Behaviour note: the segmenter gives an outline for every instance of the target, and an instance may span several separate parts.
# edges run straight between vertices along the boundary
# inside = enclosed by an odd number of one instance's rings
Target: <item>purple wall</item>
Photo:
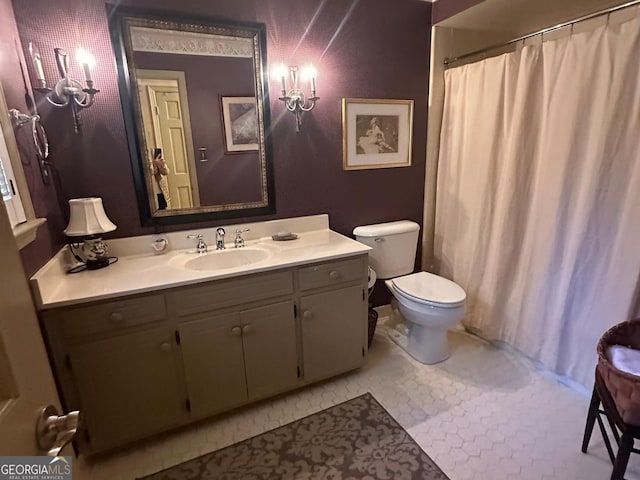
[[[188,11],[197,14],[263,22],[267,28],[268,63],[302,64],[311,61],[318,69],[318,94],[321,98],[315,110],[303,118],[302,132],[295,134],[293,117],[273,95],[271,101],[273,154],[277,215],[242,219],[237,221],[254,221],[328,212],[333,230],[350,235],[354,226],[406,218],[422,224],[426,146],[429,50],[431,4],[418,0],[357,0],[350,2],[339,0],[191,0],[188,7],[176,0],[122,0],[122,4],[161,9]],[[112,236],[138,235],[154,231],[140,225],[118,92],[114,58],[111,48],[104,2],[100,0],[15,0],[14,7],[22,44],[36,40],[46,60],[45,71],[50,81],[56,78],[51,49],[57,46],[73,51],[81,45],[93,53],[98,64],[95,70],[96,87],[100,89],[95,106],[83,113],[84,129],[82,135],[73,135],[68,113],[43,108],[45,123],[50,134],[52,155],[60,170],[65,198],[94,195],[103,197],[107,213],[119,228]],[[341,101],[342,97],[415,99],[412,167],[344,172],[342,165]],[[162,228],[169,230],[214,226],[216,222]],[[42,263],[24,259],[31,271]],[[77,77],[82,77],[79,69],[73,61],[71,71]],[[271,83],[271,92],[277,92],[277,84]]]
[[[485,1],[483,0],[439,0],[433,4],[432,15],[432,22],[434,25],[465,10]]]
[[[134,59],[136,68],[149,69],[177,70],[185,72],[192,131],[195,153],[201,205],[216,205],[260,201],[261,194],[260,160],[257,152],[225,154],[223,129],[219,96],[255,96],[253,63],[251,59],[243,58],[194,56],[141,52],[135,52]],[[207,148],[208,162],[199,162],[198,148]],[[216,75],[216,72],[224,72],[224,75]]]
[[[54,184],[47,186],[43,184],[29,128],[25,126],[14,130],[25,174],[37,216],[47,218],[47,223],[38,229],[37,240],[26,247],[21,251],[25,269],[29,275],[42,265],[62,246],[64,239],[62,232],[66,225],[57,200]],[[0,0],[0,81],[3,87],[8,108],[16,108],[23,112],[28,112],[25,100],[25,90],[20,67],[24,62],[12,5],[10,0]]]

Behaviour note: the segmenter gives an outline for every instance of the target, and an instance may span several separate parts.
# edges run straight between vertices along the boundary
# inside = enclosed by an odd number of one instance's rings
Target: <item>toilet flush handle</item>
[[[384,241],[384,238],[380,237],[378,237],[373,240],[377,243],[380,243]]]

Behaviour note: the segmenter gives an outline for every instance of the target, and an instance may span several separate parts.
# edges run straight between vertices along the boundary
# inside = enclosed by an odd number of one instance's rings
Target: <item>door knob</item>
[[[242,333],[245,334],[251,333],[253,330],[253,328],[251,324],[248,324],[242,327]]]
[[[303,318],[308,320],[312,318],[313,316],[313,312],[309,310],[305,310],[303,313]]]
[[[241,327],[237,326],[234,326],[231,330],[231,334],[234,336],[240,336],[242,332],[242,331]]]
[[[36,439],[39,448],[50,456],[58,456],[62,450],[73,438],[77,430],[79,423],[79,411],[73,411],[66,415],[60,416],[56,406],[50,405],[40,411],[36,423]]]
[[[340,273],[337,271],[331,271],[329,274],[329,278],[332,280],[336,280],[340,277]]]
[[[123,321],[124,317],[122,313],[118,312],[112,312],[110,316],[110,320],[115,323],[118,323]]]
[[[168,342],[163,342],[160,346],[160,350],[163,352],[170,352],[172,349],[171,344]]]

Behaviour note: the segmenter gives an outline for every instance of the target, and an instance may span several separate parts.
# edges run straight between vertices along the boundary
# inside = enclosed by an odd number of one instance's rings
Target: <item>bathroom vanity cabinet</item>
[[[77,409],[83,413],[83,427],[77,444],[82,453],[91,454],[121,446],[138,439],[357,368],[363,364],[367,346],[367,254],[351,257],[156,291],[152,293],[121,297],[94,303],[48,310],[42,313],[43,327],[66,410]]]
[[[299,371],[296,313],[294,298],[294,271],[285,271],[233,279],[169,292],[167,299],[177,321],[176,338],[181,351],[188,401],[192,416],[201,417],[228,409],[232,407],[295,387],[300,380]]]

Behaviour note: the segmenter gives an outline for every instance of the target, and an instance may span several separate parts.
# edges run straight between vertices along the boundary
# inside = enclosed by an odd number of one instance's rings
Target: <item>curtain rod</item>
[[[640,4],[640,0],[633,0],[617,6],[612,7],[589,14],[578,18],[519,37],[506,42],[494,45],[451,58],[445,58],[443,63],[446,69],[450,64],[496,49],[516,43],[527,39],[533,37],[554,31],[587,20],[605,15],[609,15],[614,12],[620,10],[636,5]]]

